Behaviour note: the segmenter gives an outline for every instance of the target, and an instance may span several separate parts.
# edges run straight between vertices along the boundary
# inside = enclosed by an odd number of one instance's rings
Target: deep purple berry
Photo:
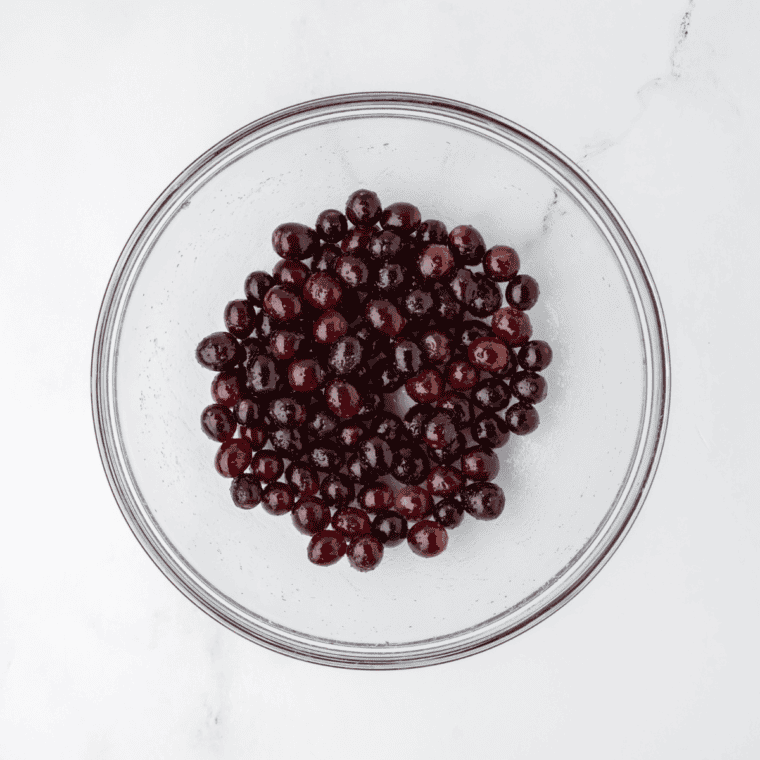
[[[201,415],[201,427],[204,433],[211,439],[217,441],[222,442],[233,436],[237,427],[237,422],[232,410],[221,404],[212,404],[204,409]]]
[[[404,439],[404,426],[400,418],[396,415],[390,412],[383,412],[375,418],[372,428],[373,433],[388,441],[391,445]]]
[[[529,404],[535,404],[545,400],[547,393],[547,384],[545,379],[540,375],[534,372],[523,371],[515,374],[512,379],[511,386],[512,392],[518,400],[522,401]]]
[[[452,388],[458,391],[465,391],[471,389],[477,384],[479,376],[478,371],[468,362],[464,360],[455,360],[447,367],[447,381]]]
[[[359,392],[355,386],[349,382],[337,379],[329,382],[325,389],[325,400],[328,407],[333,414],[342,419],[346,419],[355,416],[360,410],[362,406],[362,398]]]
[[[425,430],[425,426],[428,420],[436,411],[432,405],[428,404],[414,404],[406,413],[404,417],[403,424],[404,428],[409,436],[416,441],[422,441]]]
[[[412,444],[413,445],[404,445],[395,450],[391,473],[396,479],[405,484],[414,485],[422,483],[426,478],[429,472],[430,466],[428,458],[420,446]]]
[[[255,306],[260,307],[263,305],[263,299],[267,292],[274,284],[274,280],[271,274],[263,271],[254,271],[248,275],[244,285],[244,291],[248,300]]]
[[[391,469],[393,458],[393,452],[387,441],[378,436],[372,436],[365,439],[359,444],[358,451],[359,455],[365,464],[376,471],[380,474],[387,474]]]
[[[335,507],[340,507],[345,505],[353,498],[355,489],[353,484],[350,479],[336,472],[327,475],[322,482],[320,486],[320,493],[324,501],[328,506]]]
[[[371,527],[371,522],[369,516],[364,510],[350,506],[339,508],[332,517],[331,524],[337,531],[347,538],[351,539],[357,536],[370,533]]]
[[[396,492],[395,507],[395,511],[404,517],[409,520],[417,520],[421,519],[431,511],[433,506],[433,500],[429,491],[421,486],[415,485],[407,485]]]
[[[310,541],[307,550],[308,559],[314,564],[321,566],[328,566],[336,563],[344,556],[347,550],[346,542],[343,536],[336,531],[324,530],[315,534]]]
[[[338,440],[346,452],[355,452],[359,442],[364,436],[366,432],[364,427],[358,420],[352,420],[342,424],[339,428],[337,436]]]
[[[388,484],[378,481],[362,488],[358,496],[358,500],[361,507],[368,513],[379,512],[390,509],[395,504],[395,495],[393,490]]]
[[[471,364],[478,369],[495,374],[505,374],[514,367],[514,359],[511,350],[501,339],[491,336],[477,338],[468,346],[468,357]]]
[[[469,353],[469,348],[478,338],[494,338],[487,324],[479,320],[466,320],[461,323],[456,331],[459,340],[459,344],[465,353]]]
[[[224,477],[234,478],[243,473],[250,464],[252,459],[253,453],[250,442],[244,438],[230,438],[223,442],[217,452],[215,459],[215,466],[220,475]]]
[[[455,466],[437,465],[431,469],[427,479],[427,490],[435,497],[443,497],[450,496],[459,492],[463,485],[463,473]]]
[[[248,389],[253,393],[258,395],[262,395],[274,393],[280,386],[281,379],[279,371],[273,359],[264,355],[258,355],[247,368],[246,381]]]
[[[321,248],[319,254],[312,259],[311,266],[312,272],[325,272],[334,275],[335,263],[342,253],[336,245],[324,244]]]
[[[496,283],[488,277],[479,274],[474,276],[475,287],[470,299],[466,305],[468,310],[476,317],[485,317],[494,313],[501,307],[503,300],[501,291]]]
[[[278,284],[295,293],[302,293],[304,285],[311,273],[310,269],[307,265],[300,261],[294,260],[281,260],[273,267],[273,273],[275,280]]]
[[[448,288],[455,300],[467,308],[477,291],[477,282],[475,276],[471,270],[466,268],[460,268],[452,277],[448,284]]]
[[[431,292],[420,288],[415,288],[405,295],[402,300],[402,307],[404,312],[410,319],[421,320],[432,316],[434,307],[434,300]]]
[[[448,231],[445,224],[438,220],[431,219],[423,221],[417,229],[415,236],[416,241],[423,247],[430,244],[448,243]]]
[[[358,483],[368,484],[376,480],[379,474],[377,470],[366,463],[366,462],[358,453],[349,457],[346,464],[349,478]]]
[[[379,363],[373,368],[377,379],[378,388],[382,393],[389,394],[393,393],[401,388],[405,382],[404,376],[400,374],[394,363],[390,358],[387,358]]]
[[[273,331],[269,339],[269,353],[275,360],[282,361],[287,361],[292,359],[300,352],[304,342],[305,336],[299,332],[283,329]]]
[[[474,388],[472,394],[472,401],[483,410],[488,411],[498,411],[505,408],[508,404],[511,396],[508,386],[501,380],[497,378],[490,378],[479,382]]]
[[[388,261],[399,255],[403,249],[403,242],[401,237],[393,231],[386,230],[373,236],[368,246],[367,250],[370,258],[377,262],[384,261]]]
[[[347,552],[348,560],[352,567],[361,572],[365,572],[373,570],[381,562],[383,555],[383,545],[379,539],[372,535],[361,535],[354,539],[349,546]]]
[[[520,263],[518,255],[511,247],[505,246],[494,246],[486,252],[483,263],[485,273],[493,280],[497,282],[506,282],[513,278],[517,273],[519,269]]]
[[[264,298],[263,307],[267,314],[274,319],[283,322],[287,322],[297,319],[300,315],[303,309],[303,301],[297,294],[280,285],[274,285],[266,294]]]
[[[379,222],[382,214],[382,207],[379,198],[376,193],[365,189],[355,191],[349,197],[346,204],[346,215],[351,223],[359,227],[369,227]]]
[[[428,403],[433,402],[439,399],[443,392],[445,383],[440,373],[434,369],[424,369],[419,373],[405,382],[406,393],[417,403]]]
[[[361,260],[369,258],[369,249],[378,231],[376,227],[355,227],[349,231],[340,244],[341,254],[355,256]],[[335,266],[337,269],[337,260]]]
[[[348,228],[348,223],[344,214],[337,210],[333,209],[328,209],[323,211],[318,215],[315,226],[316,232],[321,239],[329,243],[338,243],[345,235]]]
[[[271,336],[274,331],[283,327],[282,323],[272,317],[263,308],[254,316],[254,329],[252,335],[255,338],[262,344],[266,344],[270,341]]]
[[[249,337],[242,340],[240,344],[243,352],[242,364],[248,365],[256,356],[266,352],[265,344],[258,337]]]
[[[205,368],[218,372],[233,369],[242,359],[244,353],[235,337],[227,332],[218,332],[210,335],[201,340],[196,349],[196,359]]]
[[[303,293],[306,301],[316,308],[323,310],[331,309],[337,305],[341,300],[342,296],[342,289],[337,279],[325,272],[314,272],[306,281],[303,288]]]
[[[303,451],[306,446],[300,429],[279,428],[271,431],[270,435],[270,439],[274,448],[287,458],[292,460],[297,458]]]
[[[394,296],[406,287],[410,280],[407,273],[400,263],[392,262],[383,262],[377,269],[374,279],[374,286],[379,295],[384,296]]]
[[[552,360],[553,355],[551,347],[545,341],[537,340],[532,340],[521,346],[518,352],[517,357],[518,362],[522,368],[528,371],[539,372],[548,367]]]
[[[510,306],[499,309],[494,313],[491,322],[491,326],[493,334],[503,339],[509,345],[514,347],[523,345],[529,341],[532,334],[532,326],[529,318],[525,312]]]
[[[272,244],[276,253],[284,259],[307,259],[317,254],[320,248],[319,238],[316,232],[303,224],[295,223],[286,223],[278,226],[272,234]]]
[[[500,487],[492,483],[475,483],[466,487],[462,494],[462,501],[465,510],[475,518],[481,520],[491,520],[501,516],[505,506],[505,495]]]
[[[343,286],[351,289],[367,287],[370,271],[368,265],[360,258],[353,254],[344,254],[336,260],[335,270],[335,274]]]
[[[436,410],[426,421],[423,428],[423,437],[426,444],[433,448],[443,448],[450,445],[457,438],[457,428],[454,423],[453,416],[445,410]]]
[[[445,528],[450,529],[458,526],[462,523],[464,509],[460,498],[454,496],[450,496],[439,501],[434,507],[429,517],[437,522]]]
[[[297,392],[309,393],[315,390],[322,384],[324,377],[324,372],[318,362],[313,359],[294,360],[288,367],[288,380],[292,389]]]
[[[520,402],[511,406],[507,411],[505,415],[505,421],[511,432],[518,435],[525,435],[534,431],[539,425],[539,417],[538,413],[533,406],[524,402]]]
[[[234,407],[242,398],[245,392],[244,385],[239,371],[236,370],[231,372],[222,372],[216,375],[211,385],[211,396],[215,402],[230,407]]]
[[[244,473],[234,478],[230,487],[230,494],[235,505],[239,508],[247,510],[253,508],[258,505],[261,501],[262,494],[260,485],[253,474]]]
[[[263,448],[266,444],[268,440],[268,431],[264,428],[262,422],[262,426],[244,427],[243,425],[240,429],[240,437],[247,439],[250,443],[253,450],[257,450]]]
[[[399,202],[386,205],[381,217],[381,225],[386,230],[390,230],[402,236],[410,236],[416,231],[421,222],[421,217],[419,209],[415,206],[409,203],[403,202]]]
[[[401,376],[408,378],[416,374],[422,369],[423,363],[423,354],[419,344],[407,339],[397,341],[393,348],[393,360],[396,368]]]
[[[327,361],[328,368],[339,375],[349,375],[361,366],[363,357],[363,350],[361,342],[354,336],[347,335],[340,338],[332,344]]]
[[[334,310],[323,311],[313,325],[313,334],[316,341],[321,344],[333,344],[347,333],[349,328],[346,318],[340,313]]]
[[[300,401],[293,397],[281,397],[271,401],[269,405],[269,415],[272,421],[276,426],[286,428],[293,428],[300,427],[305,423],[307,416],[307,410],[304,404]]]
[[[309,413],[306,424],[308,432],[312,437],[318,440],[331,437],[335,434],[339,425],[339,419],[327,409],[313,408]]]
[[[453,392],[447,392],[436,404],[437,409],[448,412],[451,416],[455,426],[459,431],[469,426],[472,422],[473,414],[472,405],[468,397],[462,394]]]
[[[501,418],[494,414],[490,413],[486,413],[479,416],[472,425],[471,430],[473,439],[482,445],[492,449],[499,448],[505,445],[509,438],[509,429],[506,423]]]
[[[309,453],[309,460],[313,467],[320,471],[327,472],[335,472],[340,469],[343,463],[343,455],[335,445],[328,443],[319,443],[312,447]]]
[[[251,470],[253,474],[258,480],[268,482],[277,480],[282,474],[284,470],[284,464],[281,456],[274,451],[262,450],[254,454],[251,464]]]
[[[530,310],[536,303],[539,296],[539,287],[537,281],[528,275],[523,274],[512,278],[507,284],[505,291],[506,299],[510,306],[522,310]]]
[[[406,519],[398,513],[392,510],[385,510],[379,513],[373,518],[371,528],[371,533],[387,547],[392,547],[397,546],[403,542],[408,533],[408,524]]]
[[[466,447],[466,440],[462,431],[456,435],[453,441],[442,447],[428,447],[428,454],[430,459],[433,464],[446,465],[452,464],[459,458]]]
[[[309,535],[313,535],[326,529],[330,525],[331,515],[330,510],[321,499],[312,496],[299,499],[295,504],[292,511],[292,517],[293,523],[299,532]]]
[[[250,301],[238,299],[229,302],[225,308],[224,315],[225,324],[229,333],[238,339],[242,339],[246,338],[251,334],[254,324],[254,314]]]
[[[434,299],[434,304],[433,313],[436,318],[448,323],[455,323],[461,318],[463,310],[462,304],[457,300],[449,289],[440,283],[435,283],[432,290]]]
[[[285,477],[287,482],[295,492],[301,497],[313,496],[319,491],[320,485],[318,474],[315,469],[302,462],[291,462],[288,466],[285,472]]]
[[[419,556],[427,558],[438,555],[446,549],[448,542],[448,535],[445,528],[438,523],[432,520],[421,520],[410,529],[407,537],[407,541],[412,551]]]
[[[483,238],[479,232],[473,227],[469,225],[460,225],[450,231],[448,241],[449,246],[462,264],[475,265],[480,264],[485,255],[486,250]]]
[[[442,279],[451,273],[455,266],[455,259],[447,245],[441,244],[433,244],[426,247],[420,254],[418,260],[418,267],[422,276],[427,279]]]
[[[491,481],[497,477],[500,467],[499,459],[492,451],[481,446],[469,447],[462,455],[461,462],[461,471],[464,476],[472,480],[481,481]]]
[[[263,490],[261,503],[263,509],[271,514],[279,516],[287,513],[291,511],[295,502],[295,497],[292,489],[286,484],[278,482],[274,482],[267,485]]]
[[[264,409],[260,403],[249,398],[243,398],[238,401],[233,410],[236,419],[239,424],[248,427],[255,427],[264,420]]]
[[[425,333],[422,337],[420,344],[424,357],[427,361],[433,364],[441,364],[448,363],[451,359],[453,350],[449,334],[440,330],[432,330]]]
[[[394,304],[386,300],[372,300],[367,303],[366,308],[366,316],[369,324],[377,330],[389,336],[395,336],[404,328],[406,321]]]
[[[372,392],[364,392],[362,396],[362,405],[357,414],[357,418],[367,423],[372,422],[382,406],[383,400],[379,394]]]

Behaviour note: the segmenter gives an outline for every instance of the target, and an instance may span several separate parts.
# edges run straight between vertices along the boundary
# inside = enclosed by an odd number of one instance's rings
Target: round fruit
[[[466,487],[463,492],[462,497],[464,509],[475,518],[481,520],[490,520],[495,519],[501,515],[505,506],[505,496],[501,488],[492,483],[476,483]]]
[[[343,536],[336,531],[324,530],[315,534],[310,541],[307,550],[308,559],[313,563],[320,566],[328,566],[336,563],[344,556],[347,550],[346,542]]]
[[[419,556],[428,558],[438,555],[446,549],[448,542],[448,535],[445,528],[438,523],[432,520],[421,520],[410,529],[407,537],[407,541],[412,551]]]

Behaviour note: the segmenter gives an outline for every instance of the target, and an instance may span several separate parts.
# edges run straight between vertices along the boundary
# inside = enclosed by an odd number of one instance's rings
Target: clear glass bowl
[[[414,667],[452,660],[492,647],[530,628],[572,598],[604,564],[631,526],[651,484],[663,442],[669,399],[669,362],[663,315],[651,277],[634,239],[610,203],[582,171],[543,140],[504,118],[459,102],[412,94],[366,92],[312,101],[267,116],[239,130],[197,159],[162,193],[137,226],[119,258],[105,295],[95,335],[92,376],[94,422],[103,463],[117,502],[136,537],[164,574],[195,604],[234,631],[270,649],[313,662],[360,669]],[[451,533],[448,550],[434,559],[420,559],[404,547],[388,550],[377,571],[360,575],[344,561],[326,569],[310,565],[305,556],[307,538],[295,531],[289,518],[237,509],[212,464],[216,446],[199,431],[199,413],[209,403],[212,374],[198,366],[193,353],[200,338],[221,328],[224,304],[242,295],[245,276],[254,269],[270,270],[277,260],[270,243],[271,230],[285,220],[312,224],[323,207],[341,208],[350,192],[361,187],[374,189],[384,203],[407,199],[420,207],[423,217],[476,225],[489,245],[510,244],[518,250],[524,271],[539,280],[542,297],[530,313],[535,337],[550,341],[556,357],[546,372],[550,395],[539,407],[542,425],[530,436],[513,437],[500,452],[502,466],[498,482],[507,495],[507,509],[497,521],[485,523],[468,518]]]

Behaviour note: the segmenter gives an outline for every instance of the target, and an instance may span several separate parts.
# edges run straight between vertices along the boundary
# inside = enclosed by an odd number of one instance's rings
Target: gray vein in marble
[[[209,681],[204,702],[204,716],[203,723],[197,729],[198,740],[205,745],[220,745],[224,739],[223,704],[226,697],[226,668],[221,666],[223,658],[222,645],[222,632],[217,630],[212,633],[208,649],[208,673]]]
[[[542,221],[542,232],[544,235],[548,233],[552,217],[559,200],[559,191],[556,187],[553,192],[553,196],[544,214]]]
[[[670,63],[670,71],[664,76],[657,77],[648,81],[641,86],[637,92],[637,97],[641,103],[641,110],[626,132],[626,135],[630,129],[642,116],[647,106],[650,92],[656,89],[662,88],[677,81],[682,77],[684,72],[683,57],[683,51],[691,26],[695,0],[689,0],[687,8],[681,17],[674,45],[669,57]]]
[[[630,123],[616,138],[607,137],[585,145],[583,149],[583,154],[577,163],[585,169],[584,163],[603,153],[626,138],[643,116],[647,108],[651,92],[679,80],[683,74],[683,49],[689,34],[696,0],[688,0],[688,5],[681,17],[676,35],[675,41],[669,57],[670,69],[666,75],[653,78],[644,83],[636,92],[636,96],[640,104],[639,110]]]
[[[695,0],[689,0],[688,7],[682,16],[675,45],[670,57],[672,74],[676,77],[680,76],[680,58],[679,53],[688,36],[690,28],[693,10],[695,4]]]
[[[648,104],[651,93],[656,90],[663,90],[669,87],[688,83],[688,88],[693,96],[703,100],[709,97],[713,102],[713,107],[720,105],[734,117],[741,117],[741,110],[736,102],[722,85],[714,69],[710,64],[719,55],[714,46],[704,39],[695,45],[686,43],[691,31],[696,0],[689,0],[688,5],[680,20],[675,42],[670,55],[670,70],[667,75],[650,80],[639,88],[637,95],[642,104],[642,113]]]

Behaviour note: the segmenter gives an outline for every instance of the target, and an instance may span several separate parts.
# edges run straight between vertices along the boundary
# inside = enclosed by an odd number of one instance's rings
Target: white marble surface
[[[760,55],[756,39],[760,13],[752,0],[620,0],[377,3],[15,2],[0,9],[0,208],[3,386],[3,524],[0,533],[0,758],[186,758],[485,757],[542,758],[754,758],[760,755],[757,712],[759,551],[757,343],[760,228]],[[645,508],[622,547],[598,577],[570,604],[526,635],[474,658],[428,670],[371,674],[306,665],[258,648],[213,622],[176,591],[141,550],[117,510],[100,466],[89,410],[89,358],[97,309],[117,254],[143,212],[171,179],[203,150],[241,125],[278,108],[313,97],[366,89],[419,91],[460,99],[494,110],[537,132],[580,163],[608,194],[634,231],[658,284],[670,331],[674,379],[670,429],[661,466]]]

